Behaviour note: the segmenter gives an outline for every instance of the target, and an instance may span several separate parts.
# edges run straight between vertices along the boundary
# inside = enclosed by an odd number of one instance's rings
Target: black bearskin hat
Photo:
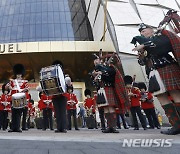
[[[23,65],[21,64],[17,64],[15,65],[14,65],[13,69],[14,75],[21,74],[22,74],[23,77],[25,74],[25,69]]]
[[[6,87],[7,83],[4,83],[2,86],[2,91],[3,95],[6,89],[8,92],[9,94],[10,90],[9,87],[7,90]]]
[[[34,100],[32,99],[30,99],[29,102],[33,104],[34,104]]]
[[[145,89],[146,92],[147,88],[144,82],[139,82],[138,84],[138,88],[141,89]]]
[[[147,25],[143,23],[142,22],[139,26],[139,32],[140,32],[145,29],[148,28],[152,28],[152,27]]]
[[[85,96],[90,95],[91,97],[91,91],[88,89],[87,88],[84,92],[84,94]]]
[[[132,84],[133,80],[131,76],[127,75],[123,77],[125,78],[124,79],[125,85],[130,84]]]
[[[133,85],[133,87],[138,87],[138,83],[136,82],[134,82]]]
[[[63,64],[60,60],[56,60],[51,64],[54,65],[58,65],[59,64],[63,70],[64,67]]]

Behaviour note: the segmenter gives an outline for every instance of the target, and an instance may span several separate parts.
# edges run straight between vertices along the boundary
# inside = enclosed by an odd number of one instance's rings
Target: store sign
[[[22,51],[23,50],[19,49],[19,45],[15,43],[16,44],[10,43],[12,44],[0,44],[0,53],[9,53],[22,52]]]

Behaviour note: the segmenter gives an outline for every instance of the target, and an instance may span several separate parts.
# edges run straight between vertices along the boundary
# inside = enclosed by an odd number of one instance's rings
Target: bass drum
[[[60,66],[61,65],[53,65],[51,66],[45,67],[41,69],[40,74],[40,82],[42,89],[45,94],[49,96],[58,95],[66,92],[66,87],[64,75],[62,70]]]

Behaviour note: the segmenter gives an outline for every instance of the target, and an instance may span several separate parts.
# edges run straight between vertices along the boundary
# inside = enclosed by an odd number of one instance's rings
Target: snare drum
[[[24,93],[16,93],[12,95],[12,107],[14,108],[18,108],[16,109],[21,108],[22,108],[26,106],[27,104],[26,94]]]
[[[41,69],[40,74],[40,82],[43,92],[48,96],[56,95],[60,94],[65,93],[66,89],[65,81],[63,72],[60,66],[61,65],[53,65],[51,66],[45,67]]]

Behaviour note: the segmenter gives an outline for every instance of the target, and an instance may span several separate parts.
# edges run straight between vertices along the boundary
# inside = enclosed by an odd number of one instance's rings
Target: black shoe
[[[15,132],[11,129],[9,130],[7,131],[9,132]]]
[[[23,131],[20,129],[17,130],[13,132],[17,132],[21,133]]]
[[[41,129],[44,131],[46,131],[46,129]]]
[[[81,129],[75,128],[75,130],[79,130]]]
[[[154,129],[154,127],[150,127],[147,129]]]
[[[50,130],[54,130],[52,127]]]
[[[139,128],[135,127],[134,130],[139,130]]]
[[[68,128],[68,130],[71,130],[71,128]]]
[[[158,129],[161,129],[161,127],[159,126],[155,127]]]
[[[144,131],[145,130],[149,129],[147,127],[143,127]]]
[[[119,131],[114,128],[112,128],[112,133],[119,133]]]
[[[65,130],[60,130],[61,133],[67,133],[67,130],[63,129]]]
[[[60,133],[62,131],[58,130],[53,131],[56,133]]]
[[[26,128],[22,128],[23,131],[28,131],[28,129]]]
[[[175,135],[180,134],[180,129],[179,128],[175,128],[173,127],[171,128],[166,130],[162,130],[161,133],[162,134],[171,135]]]
[[[111,133],[111,131],[108,127],[107,129],[101,131],[104,133]]]

